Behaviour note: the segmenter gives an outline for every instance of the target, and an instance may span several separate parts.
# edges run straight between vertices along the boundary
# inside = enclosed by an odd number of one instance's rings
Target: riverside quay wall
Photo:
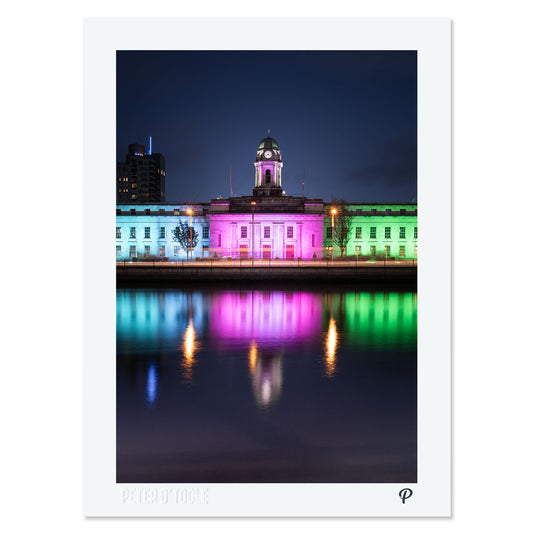
[[[417,266],[415,261],[395,262],[376,261],[372,262],[329,263],[314,264],[305,262],[291,264],[251,265],[249,260],[230,264],[224,264],[219,262],[191,263],[117,263],[116,270],[117,284],[151,284],[172,283],[178,281],[244,282],[249,281],[272,280],[284,282],[315,281],[331,282],[370,281],[401,281],[416,282],[417,274]]]

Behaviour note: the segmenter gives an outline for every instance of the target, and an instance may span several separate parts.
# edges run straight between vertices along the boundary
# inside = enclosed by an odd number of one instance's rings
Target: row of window
[[[287,226],[287,238],[294,238],[294,227],[292,226]],[[269,239],[271,236],[271,229],[269,226],[265,226],[264,229],[264,238]],[[247,229],[249,228],[246,226],[241,226],[241,238],[247,238],[248,234]]]
[[[136,245],[131,245],[129,248],[129,257],[138,257],[138,251]],[[159,257],[166,257],[166,246],[162,245],[163,246],[159,246]],[[144,248],[144,256],[150,256],[152,255],[150,246],[146,245]],[[122,257],[122,246],[117,244],[116,249],[116,257]],[[174,256],[178,256],[180,248],[179,246],[174,246],[173,249]],[[203,246],[202,248],[203,254],[209,251],[209,246]]]
[[[406,209],[400,207],[399,211],[400,215],[404,215],[408,214],[411,215],[415,215],[417,214],[417,210],[411,210],[407,211]],[[354,211],[349,213],[355,213],[355,215],[363,215],[363,213],[368,213],[368,211],[364,211],[363,209],[359,208]],[[373,208],[371,209],[370,210],[370,215],[376,215],[378,214],[378,210],[374,208]],[[389,208],[384,210],[386,216],[387,215],[392,215],[392,209]],[[382,212],[384,211],[379,211]]]
[[[403,245],[399,245],[399,257],[406,257],[406,247]],[[391,257],[391,248],[388,244],[384,248],[386,257]],[[372,245],[370,248],[370,256],[376,256],[377,254],[376,246]],[[355,255],[361,255],[361,245],[356,245],[355,248]],[[417,255],[417,245],[414,248],[414,252],[415,258]]]
[[[266,259],[271,258],[271,245],[263,245],[263,251],[262,256]],[[291,259],[294,258],[294,246],[290,245],[286,245],[286,251],[287,259]],[[129,247],[129,257],[138,257],[137,247],[133,245]],[[245,245],[241,245],[240,250],[240,257],[248,257],[248,247]],[[406,247],[403,245],[399,245],[399,257],[406,257]],[[166,257],[166,246],[159,246],[159,257]],[[122,245],[116,245],[116,257],[122,257]],[[151,247],[147,245],[144,248],[144,256],[151,256]],[[370,256],[377,256],[377,251],[376,246],[372,245],[370,248]],[[385,256],[390,258],[391,252],[391,247],[387,245],[385,247]],[[358,245],[355,248],[355,255],[361,255],[362,246]],[[175,257],[179,255],[180,246],[174,246],[173,252]],[[204,254],[209,251],[209,247],[203,245],[202,250]],[[414,256],[417,257],[417,245],[414,248]]]
[[[355,229],[355,239],[363,239],[363,228],[358,225]],[[384,239],[391,239],[392,237],[391,227],[384,227]],[[377,239],[377,227],[370,227],[370,239]],[[406,227],[399,227],[399,239],[406,239]],[[333,228],[327,226],[326,237],[330,239],[332,238]],[[418,238],[418,234],[417,227],[413,227],[413,238],[416,239]]]
[[[202,226],[202,239],[209,239],[209,226]],[[151,227],[144,227],[144,239],[151,239]],[[129,238],[134,239],[136,238],[136,227],[130,227],[129,229],[130,231]],[[166,227],[160,227],[159,238],[166,238]],[[116,238],[121,240],[122,236],[122,227],[116,227]]]

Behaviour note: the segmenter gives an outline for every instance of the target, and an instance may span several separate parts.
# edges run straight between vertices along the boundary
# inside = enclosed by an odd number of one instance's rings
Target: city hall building
[[[256,152],[254,184],[251,196],[233,197],[195,204],[155,202],[118,203],[116,214],[116,260],[121,261],[137,259],[179,261],[190,259],[304,259],[308,260],[341,255],[335,225],[344,224],[346,231],[343,255],[363,259],[382,258],[415,259],[417,255],[417,204],[377,204],[344,202],[342,206],[333,205],[322,200],[286,195],[282,188],[281,176],[283,164],[278,142],[269,136],[261,141]],[[179,242],[174,235],[179,223],[193,227],[198,237],[194,247]],[[127,177],[121,167],[120,184]],[[142,160],[142,150],[134,156]]]

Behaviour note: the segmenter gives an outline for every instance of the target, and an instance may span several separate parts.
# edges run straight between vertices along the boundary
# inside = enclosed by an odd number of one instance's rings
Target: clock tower
[[[255,186],[253,192],[253,196],[282,196],[283,192],[281,185],[281,170],[283,163],[281,160],[281,155],[277,141],[270,136],[270,130],[268,130],[268,136],[261,141],[258,147],[254,164],[255,168]]]

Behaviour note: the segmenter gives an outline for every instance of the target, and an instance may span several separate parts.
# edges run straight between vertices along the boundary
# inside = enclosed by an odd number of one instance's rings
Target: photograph
[[[418,98],[418,50],[269,50],[266,36],[263,50],[116,50],[116,260],[116,484],[416,484],[419,480],[418,447]]]

